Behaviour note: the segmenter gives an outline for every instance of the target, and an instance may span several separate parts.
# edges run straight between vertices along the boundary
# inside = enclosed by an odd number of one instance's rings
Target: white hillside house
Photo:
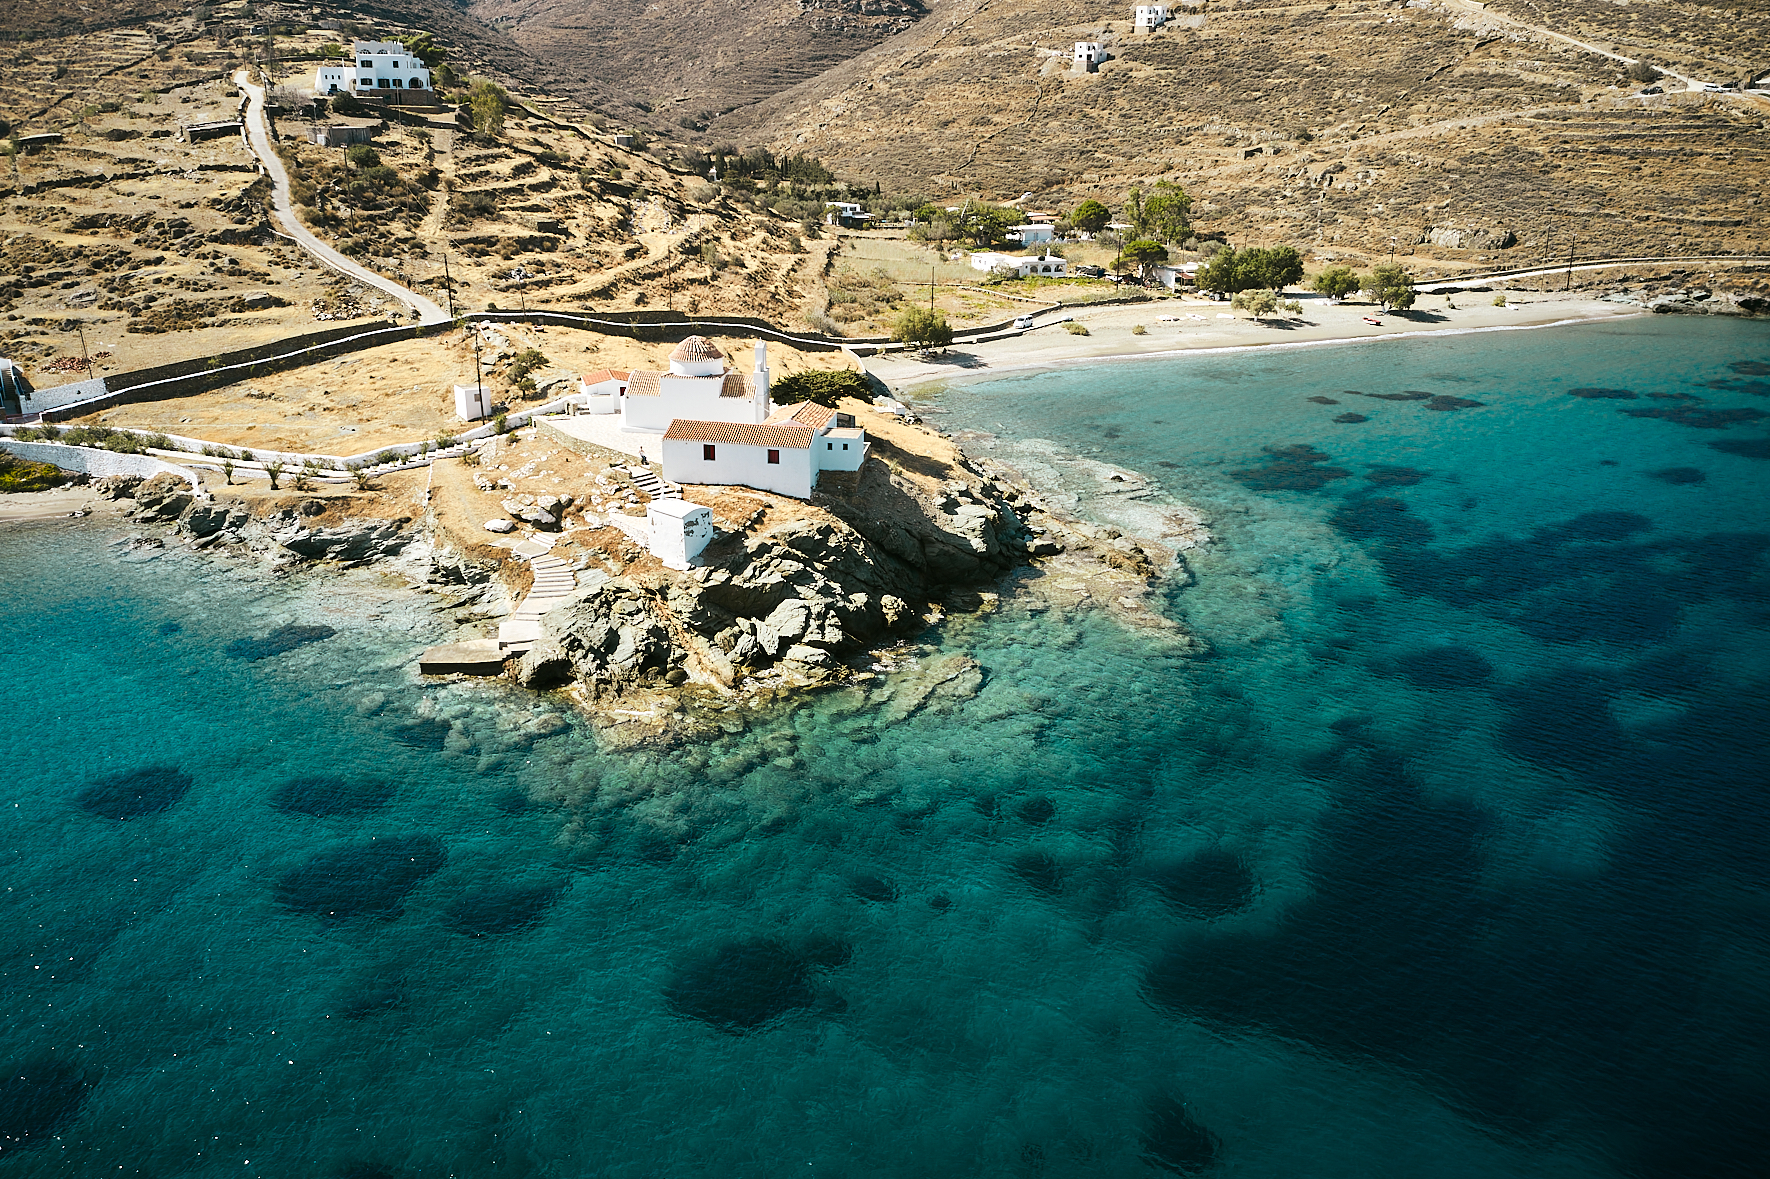
[[[978,252],[969,255],[969,263],[972,269],[988,273],[998,270],[1011,271],[1021,278],[1031,275],[1042,275],[1060,277],[1067,277],[1067,260],[1056,256],[1036,256],[1010,255],[997,252]]]
[[[343,93],[365,96],[375,95],[392,97],[391,91],[431,91],[431,72],[399,42],[354,42],[352,60],[339,62],[322,62],[316,71],[314,92],[321,96]]]
[[[1096,72],[1102,59],[1102,42],[1074,42],[1072,69],[1083,72]]]
[[[1152,34],[1170,19],[1170,7],[1165,5],[1136,5],[1134,9],[1134,34]]]

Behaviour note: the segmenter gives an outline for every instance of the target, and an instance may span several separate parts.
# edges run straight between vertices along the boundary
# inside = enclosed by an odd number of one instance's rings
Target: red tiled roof
[[[600,370],[600,371],[580,376],[581,383],[587,386],[593,386],[611,380],[626,382],[630,380],[631,372],[620,370]]]
[[[800,425],[759,425],[674,419],[664,435],[664,440],[674,440],[747,445],[786,449],[809,449],[814,436],[812,428]]]
[[[697,335],[686,337],[669,355],[669,360],[681,362],[697,362],[724,358],[723,353],[707,339]]]
[[[836,415],[836,411],[811,401],[806,401],[801,403],[778,406],[764,423],[769,425],[784,424],[795,424],[808,426],[818,430],[825,428]]]
[[[746,398],[752,396],[754,391],[751,375],[729,370],[724,375],[720,396],[724,398]]]
[[[633,370],[630,375],[627,391],[627,396],[650,396],[655,397],[660,395],[660,373],[652,370]]]

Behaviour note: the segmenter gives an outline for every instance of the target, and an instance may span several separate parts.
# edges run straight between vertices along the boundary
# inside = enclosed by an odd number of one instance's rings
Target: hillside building
[[[1101,42],[1074,42],[1072,69],[1080,72],[1096,72],[1103,57]]]
[[[337,62],[322,62],[316,70],[314,89],[319,96],[346,93],[361,97],[413,98],[410,92],[421,91],[423,101],[430,102],[431,72],[399,42],[354,42],[352,60]],[[402,91],[396,97],[392,91]]]
[[[624,393],[620,396],[623,431],[662,434],[678,419],[760,425],[767,420],[772,409],[765,343],[757,342],[754,373],[744,374],[726,368],[724,355],[711,342],[700,336],[689,336],[670,353],[667,371],[635,370],[630,373]]]
[[[664,477],[679,484],[742,485],[801,499],[809,499],[822,471],[856,472],[864,462],[869,449],[864,430],[857,427],[853,418],[812,402],[778,407],[762,424],[682,420],[672,422],[662,441]]]
[[[1065,259],[1055,256],[1032,256],[1012,255],[995,252],[979,252],[969,255],[969,262],[972,269],[988,273],[997,270],[1011,270],[1020,278],[1035,275],[1062,277],[1068,276],[1068,264]]]
[[[1170,7],[1165,5],[1136,5],[1134,9],[1134,33],[1139,35],[1153,33],[1170,19]]]

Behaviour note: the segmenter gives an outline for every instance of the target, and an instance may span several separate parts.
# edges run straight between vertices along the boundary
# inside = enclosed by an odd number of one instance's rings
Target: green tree
[[[1416,296],[1411,276],[1397,263],[1387,263],[1373,268],[1372,272],[1361,280],[1361,288],[1386,310],[1391,308],[1404,310],[1413,306]]]
[[[1131,189],[1126,211],[1136,237],[1177,242],[1186,240],[1191,234],[1189,217],[1192,200],[1179,186],[1167,181],[1158,181],[1147,194],[1136,188]]]
[[[1271,314],[1278,308],[1279,300],[1273,291],[1263,288],[1251,288],[1238,293],[1233,298],[1232,305],[1235,309],[1248,311],[1256,320]]]
[[[1343,299],[1360,288],[1360,278],[1350,267],[1336,266],[1327,269],[1315,276],[1311,284],[1313,290],[1337,301]]]
[[[1068,216],[1067,220],[1074,228],[1091,234],[1099,232],[1107,227],[1111,220],[1111,211],[1098,200],[1088,199],[1080,203]]]
[[[976,248],[985,249],[1006,242],[1009,228],[1020,223],[1020,214],[1018,210],[982,204],[968,204],[954,219],[954,228],[959,236],[971,242]]]
[[[345,151],[345,158],[350,165],[360,169],[366,169],[381,166],[381,158],[373,146],[365,143],[349,145]]]
[[[953,332],[944,315],[934,309],[912,306],[904,311],[898,318],[894,326],[891,338],[895,341],[915,344],[921,347],[946,347],[952,343]]]
[[[1158,241],[1144,239],[1127,242],[1122,249],[1122,255],[1126,261],[1136,265],[1140,280],[1147,281],[1153,267],[1168,260],[1169,253],[1166,247]]]
[[[1226,246],[1211,256],[1199,270],[1196,281],[1201,289],[1219,294],[1232,294],[1246,288],[1240,284],[1239,259],[1236,251]]]
[[[402,43],[407,50],[427,67],[433,69],[442,63],[447,56],[446,51],[435,45],[432,36],[429,32],[422,32],[406,39]]]
[[[861,373],[845,370],[811,370],[784,377],[772,383],[770,389],[770,400],[780,404],[790,404],[808,401],[834,409],[842,397],[854,397],[870,402],[873,392]]]
[[[484,136],[496,136],[502,133],[504,119],[508,109],[508,93],[494,82],[482,80],[475,83],[469,92],[470,115],[475,131]]]
[[[1252,248],[1242,251],[1237,261],[1238,289],[1264,288],[1275,292],[1301,280],[1303,273],[1302,259],[1298,251],[1293,247],[1287,245],[1269,248]]]

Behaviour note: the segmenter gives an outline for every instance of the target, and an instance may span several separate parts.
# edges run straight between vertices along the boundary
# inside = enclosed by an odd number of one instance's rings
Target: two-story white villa
[[[1102,43],[1078,41],[1074,43],[1072,68],[1082,72],[1095,72],[1103,58]]]
[[[1166,5],[1135,5],[1134,10],[1134,34],[1152,34],[1170,19],[1170,7]]]
[[[341,93],[392,96],[391,91],[431,91],[431,72],[399,42],[354,42],[351,60],[339,62],[322,62],[316,71],[314,90],[317,95],[323,96]]]

